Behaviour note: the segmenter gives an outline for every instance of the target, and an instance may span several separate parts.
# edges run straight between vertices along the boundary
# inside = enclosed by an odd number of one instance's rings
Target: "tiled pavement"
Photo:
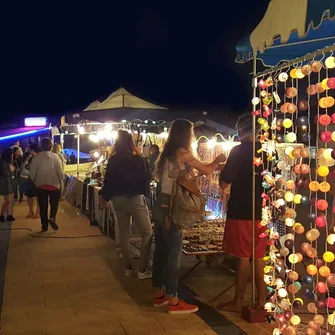
[[[122,274],[122,264],[118,258],[113,242],[108,237],[74,238],[60,238],[99,234],[99,230],[95,227],[90,226],[87,219],[66,203],[62,202],[58,220],[61,229],[56,233],[48,233],[47,238],[31,238],[28,231],[20,230],[12,230],[10,237],[1,318],[1,334],[6,335],[22,334],[27,335],[55,335],[116,334],[176,335],[183,334],[206,335],[217,334],[198,315],[169,316],[164,310],[157,310],[150,306],[152,292],[149,280],[140,282],[134,277],[125,278]],[[40,229],[39,221],[23,219],[27,210],[26,205],[17,205],[15,211],[17,219],[12,228],[29,228],[36,232]],[[6,231],[1,231],[0,275],[4,268]],[[240,333],[235,330],[229,334]]]

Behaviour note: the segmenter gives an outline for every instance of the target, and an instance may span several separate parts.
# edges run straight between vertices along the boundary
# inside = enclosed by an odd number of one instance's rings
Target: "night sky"
[[[1,116],[5,119],[24,114],[62,115],[65,111],[78,111],[97,98],[102,98],[122,86],[139,96],[165,106],[192,108],[219,108],[227,107],[237,112],[247,107],[250,97],[250,80],[251,64],[243,65],[235,64],[235,45],[245,34],[256,26],[265,13],[269,0],[245,1],[225,2],[195,2],[184,5],[168,2],[157,2],[153,5],[146,5],[145,1],[113,3],[105,7],[91,2],[90,6],[83,2],[77,6],[68,4],[62,7],[58,2],[47,2],[43,6],[24,1],[20,6],[7,4],[2,11],[2,68],[0,78],[2,82],[1,101]]]

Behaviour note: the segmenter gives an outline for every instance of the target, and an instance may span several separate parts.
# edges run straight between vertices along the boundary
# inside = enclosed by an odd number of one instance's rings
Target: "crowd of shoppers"
[[[211,164],[202,164],[192,149],[194,138],[193,124],[186,120],[177,120],[171,126],[167,140],[161,153],[156,145],[151,147],[149,160],[142,156],[134,145],[132,136],[127,131],[119,130],[113,153],[108,162],[99,205],[100,209],[112,206],[116,217],[119,233],[119,240],[124,262],[124,272],[127,277],[135,272],[132,262],[129,242],[131,221],[135,224],[141,236],[140,263],[137,275],[138,279],[152,278],[153,290],[153,306],[158,308],[166,305],[169,314],[193,313],[198,311],[198,307],[183,301],[178,295],[178,284],[183,235],[182,223],[173,214],[172,207],[174,195],[173,191],[181,176],[191,179],[200,175],[209,175],[216,170],[221,170],[220,185],[223,190],[231,185],[231,195],[229,200],[224,242],[224,251],[238,259],[236,289],[234,298],[231,302],[217,306],[222,310],[241,311],[249,273],[249,264],[252,253],[252,201],[251,203],[253,147],[252,119],[250,115],[244,115],[238,120],[237,128],[241,143],[232,150],[227,162],[225,155],[221,154]],[[22,154],[18,142],[11,148],[2,150],[0,162],[0,194],[5,198],[1,208],[0,222],[14,221],[13,212],[14,197],[19,183],[19,202],[27,195],[29,210],[27,218],[41,218],[42,232],[46,232],[50,225],[53,230],[58,230],[56,218],[63,185],[65,160],[62,155],[60,146],[54,145],[50,138],[43,138],[40,146],[31,146],[29,152]],[[266,241],[256,238],[256,278],[258,293],[258,307],[262,309],[265,299],[265,288],[262,276]],[[152,223],[146,199],[150,197],[150,183],[154,177],[158,184],[158,196],[152,208],[152,220],[154,224],[155,246],[152,269],[150,269],[150,254],[153,237]],[[256,180],[256,199],[261,199],[261,178],[257,175]],[[34,210],[34,198],[38,199],[36,212]],[[260,204],[256,203],[256,212],[260,214]],[[257,236],[261,233],[256,222]],[[245,211],[239,211],[242,205]],[[50,203],[50,216],[48,209]]]
[[[65,161],[58,146],[53,147],[52,139],[48,138],[41,139],[40,147],[36,144],[32,143],[27,151],[24,153],[18,141],[10,148],[3,149],[0,161],[0,194],[5,198],[1,209],[0,218],[0,222],[11,222],[15,220],[13,214],[14,200],[17,199],[21,204],[25,194],[29,209],[28,215],[25,218],[41,219],[42,232],[47,232],[49,224],[53,230],[58,230],[58,226],[56,222],[56,215],[63,185]],[[34,210],[34,199],[37,198],[36,210]],[[50,216],[48,213],[49,202],[50,204]]]

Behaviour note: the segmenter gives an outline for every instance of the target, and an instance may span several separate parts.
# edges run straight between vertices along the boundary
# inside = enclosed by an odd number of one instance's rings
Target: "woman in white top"
[[[168,223],[170,211],[169,206],[173,185],[181,171],[193,169],[198,171],[200,175],[208,175],[218,168],[226,159],[225,155],[220,155],[210,164],[205,165],[195,158],[192,152],[192,143],[194,139],[193,125],[190,121],[184,120],[177,120],[173,124],[169,132],[169,136],[159,159],[157,166],[157,176],[161,185],[161,192],[153,208],[153,219],[155,223],[155,248],[153,266],[153,286],[156,290],[154,296],[153,303],[154,307],[160,307],[168,304],[168,314],[193,313],[197,311],[198,307],[184,302],[178,298],[178,282],[181,250],[182,246],[182,231],[172,224],[170,227]]]

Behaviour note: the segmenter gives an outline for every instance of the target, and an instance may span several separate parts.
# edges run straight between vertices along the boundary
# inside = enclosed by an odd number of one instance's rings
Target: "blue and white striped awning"
[[[275,66],[284,61],[288,61],[331,45],[335,44],[335,0],[272,0],[263,19],[251,34],[242,40],[236,47],[237,53],[236,62],[240,63],[244,63],[252,59],[255,52],[257,59],[262,61],[265,66]]]

